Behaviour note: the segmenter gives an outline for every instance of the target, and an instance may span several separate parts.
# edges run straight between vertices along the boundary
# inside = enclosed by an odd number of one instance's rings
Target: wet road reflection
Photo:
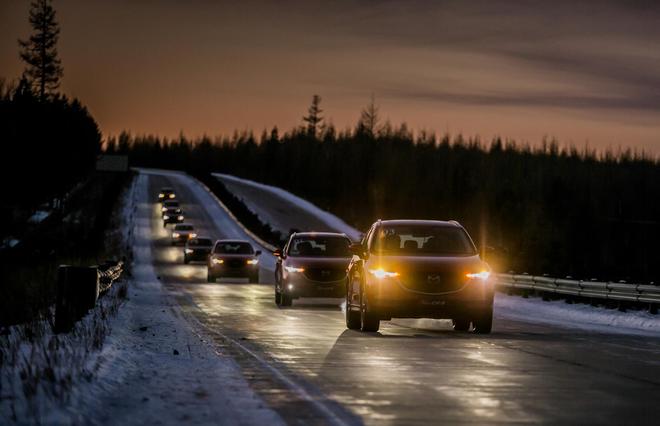
[[[168,234],[158,222],[155,209],[153,222],[155,266],[161,280],[172,293],[186,295],[178,299],[207,328],[237,339],[291,376],[316,388],[360,417],[366,424],[471,423],[477,424],[502,422],[545,423],[651,424],[660,413],[660,408],[654,401],[660,393],[660,343],[658,339],[591,333],[496,318],[493,335],[487,336],[453,332],[448,322],[404,320],[386,322],[379,333],[363,333],[346,330],[339,301],[304,300],[287,309],[278,309],[274,304],[272,286],[248,284],[244,281],[206,283],[205,265],[183,265],[181,248],[169,247]],[[196,209],[183,208],[191,212],[190,221],[209,235],[222,236],[222,229],[215,229],[204,215],[195,216]],[[150,177],[152,192],[161,186],[178,184],[159,177]],[[177,187],[183,198],[189,195],[184,187]],[[262,271],[262,277],[268,280],[269,271]],[[274,392],[266,386],[260,392]]]

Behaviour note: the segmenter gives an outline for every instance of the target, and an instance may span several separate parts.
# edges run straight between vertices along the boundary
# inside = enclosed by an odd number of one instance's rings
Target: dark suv
[[[345,296],[346,272],[352,255],[350,249],[351,241],[345,234],[308,232],[306,233],[295,233],[291,235],[284,249],[274,253],[278,258],[275,273],[275,303],[280,306],[290,306],[293,299],[301,297],[341,297]]]
[[[260,250],[255,251],[249,242],[240,240],[217,240],[208,259],[208,282],[215,282],[217,278],[230,277],[247,277],[251,283],[257,283],[259,278],[259,262]]]
[[[349,329],[360,329],[364,331],[378,331],[380,320],[389,320],[394,317],[403,318],[447,318],[453,320],[454,329],[468,332],[471,323],[477,333],[491,333],[492,323],[494,288],[489,278],[490,268],[480,257],[471,238],[463,227],[456,221],[387,220],[375,222],[361,242],[350,247],[354,255],[349,266],[346,299],[346,324]]]

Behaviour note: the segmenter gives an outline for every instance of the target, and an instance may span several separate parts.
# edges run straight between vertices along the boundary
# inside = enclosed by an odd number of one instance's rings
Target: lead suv
[[[403,318],[444,318],[453,320],[454,330],[469,331],[471,323],[477,333],[491,333],[492,323],[494,288],[489,279],[490,268],[480,257],[470,236],[458,222],[407,220],[376,221],[361,242],[350,247],[354,255],[348,268],[346,300],[346,324],[349,329],[360,329],[364,331],[377,331],[381,320],[389,320],[394,317]]]

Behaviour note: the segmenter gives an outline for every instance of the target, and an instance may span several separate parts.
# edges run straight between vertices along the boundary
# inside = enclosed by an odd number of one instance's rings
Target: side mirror
[[[255,252],[255,256],[260,256],[262,252],[260,251],[262,250],[256,250]]]
[[[283,254],[281,249],[276,249],[276,250],[272,252],[273,256],[280,258],[282,258],[282,256]]]
[[[363,245],[360,243],[354,243],[349,246],[349,248],[352,254],[357,255],[357,256],[362,258],[364,255],[365,250],[364,249]]]

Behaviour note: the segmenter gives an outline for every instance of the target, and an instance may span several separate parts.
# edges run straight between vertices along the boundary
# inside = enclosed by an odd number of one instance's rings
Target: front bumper
[[[283,281],[283,291],[287,294],[294,298],[304,297],[337,298],[345,297],[346,293],[346,280],[344,279],[337,281],[322,282],[320,281],[312,281],[302,276],[298,276],[292,277],[290,274],[289,277]]]
[[[383,319],[396,318],[433,318],[437,319],[452,318],[473,314],[492,307],[494,295],[494,286],[492,282],[472,281],[468,282],[458,290],[435,294],[422,294],[406,288],[398,283],[395,279],[374,280],[368,283],[366,288],[369,308]]]
[[[211,274],[215,276],[229,277],[244,278],[249,278],[259,273],[258,265],[248,265],[237,267],[233,267],[222,264],[214,264],[208,267]]]

